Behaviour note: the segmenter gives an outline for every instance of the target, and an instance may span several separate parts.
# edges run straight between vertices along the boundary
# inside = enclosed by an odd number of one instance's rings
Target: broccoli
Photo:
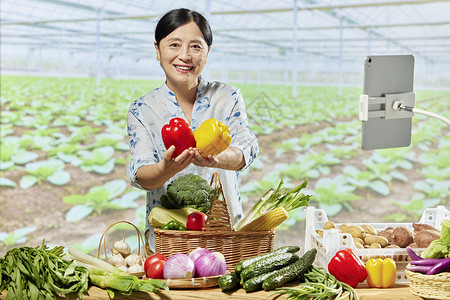
[[[161,196],[160,200],[163,207],[170,209],[188,207],[194,208],[208,214],[211,204],[210,202],[214,194],[214,189],[210,186],[206,180],[199,176],[194,174],[187,174],[172,181],[168,186],[166,195]]]

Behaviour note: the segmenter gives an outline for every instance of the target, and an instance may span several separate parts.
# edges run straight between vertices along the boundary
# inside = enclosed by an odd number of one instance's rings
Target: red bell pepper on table
[[[185,149],[194,148],[196,147],[196,142],[192,131],[188,123],[184,120],[180,118],[172,118],[169,123],[163,126],[161,132],[163,141],[166,149],[173,145],[175,146],[175,150],[173,154],[172,153],[172,158],[176,157],[182,153]]]
[[[345,249],[337,252],[333,258],[329,261],[328,268],[329,273],[336,277],[338,280],[348,284],[354,289],[359,283],[364,281],[367,277],[367,271],[365,266],[361,259],[350,249]]]

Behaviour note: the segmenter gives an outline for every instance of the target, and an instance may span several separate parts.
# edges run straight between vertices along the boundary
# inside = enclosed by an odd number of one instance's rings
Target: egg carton
[[[318,209],[310,206],[305,209],[306,215],[305,251],[315,248],[317,249],[317,255],[314,265],[322,267],[328,271],[328,264],[333,256],[339,251],[350,247],[355,253],[365,263],[371,258],[391,258],[396,262],[397,268],[397,283],[407,283],[409,282],[406,276],[405,271],[406,267],[410,260],[409,256],[405,248],[368,248],[362,249],[356,248],[353,238],[350,233],[342,233],[337,229],[332,229],[324,230],[325,223],[329,221],[325,211],[322,209]],[[418,223],[430,225],[441,231],[441,222],[445,219],[450,219],[450,211],[443,206],[438,206],[435,208],[429,208],[425,209]],[[413,230],[413,223],[365,223],[344,223],[348,225],[361,225],[365,224],[373,226],[379,232],[389,227],[394,227],[404,226]],[[426,248],[414,248],[415,252],[419,254]],[[323,230],[323,234],[322,238],[315,230]],[[337,228],[343,223],[335,223]],[[368,285],[364,282],[359,285]]]

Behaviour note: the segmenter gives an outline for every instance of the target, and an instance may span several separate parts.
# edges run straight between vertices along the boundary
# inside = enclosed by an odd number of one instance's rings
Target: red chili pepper
[[[328,269],[329,273],[336,277],[338,280],[348,284],[349,285],[354,288],[358,285],[359,282],[363,282],[367,276],[367,271],[365,266],[361,259],[350,249],[345,249],[337,252],[335,255],[330,261],[328,265]]]
[[[176,157],[182,153],[185,149],[192,148],[196,147],[196,142],[192,131],[188,123],[184,120],[180,118],[172,118],[169,123],[163,126],[161,132],[163,141],[166,149],[173,145],[175,146],[175,150],[173,154],[172,153],[172,158]]]

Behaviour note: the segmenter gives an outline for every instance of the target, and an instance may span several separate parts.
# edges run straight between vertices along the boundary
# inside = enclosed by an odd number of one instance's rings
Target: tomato
[[[201,212],[194,212],[190,214],[189,213],[187,220],[186,226],[187,230],[200,231],[201,231],[205,224],[208,218],[208,217],[205,213]]]
[[[158,260],[150,265],[147,270],[146,273],[147,278],[156,279],[163,279],[163,275],[164,267],[166,260]]]
[[[150,256],[145,260],[144,265],[144,271],[147,272],[148,268],[154,263],[161,260],[165,261],[168,259],[162,254],[157,253]]]

